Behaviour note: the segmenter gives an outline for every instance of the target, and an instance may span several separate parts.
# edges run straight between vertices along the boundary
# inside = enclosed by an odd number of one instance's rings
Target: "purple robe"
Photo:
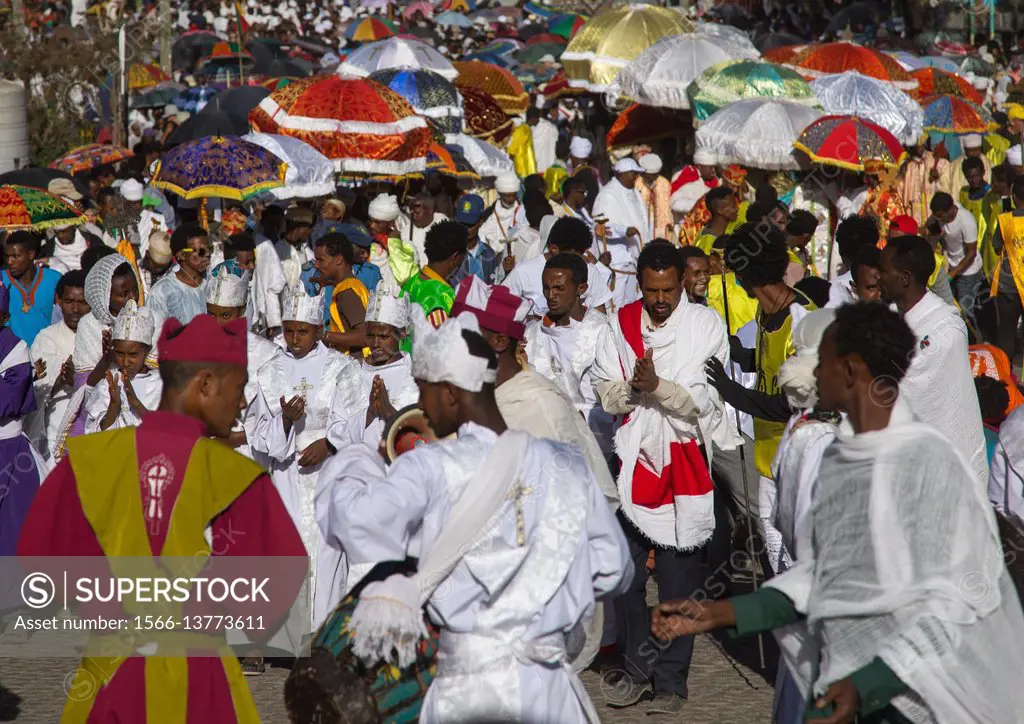
[[[0,329],[0,556],[13,556],[23,522],[41,482],[38,456],[32,448],[29,439],[20,429],[23,417],[37,408],[32,385],[33,371],[25,343],[18,339],[8,326]]]

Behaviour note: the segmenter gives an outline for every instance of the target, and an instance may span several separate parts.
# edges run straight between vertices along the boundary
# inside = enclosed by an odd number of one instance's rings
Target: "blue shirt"
[[[29,291],[35,286],[32,303],[28,311],[23,311],[23,307],[26,303],[21,290],[12,281],[7,271],[3,271],[2,282],[10,291],[10,326],[15,335],[30,346],[39,332],[52,323],[52,316],[55,303],[56,288],[61,276],[56,270],[46,267],[35,267],[36,275],[28,285]],[[42,276],[36,285],[38,275]]]
[[[474,275],[489,284],[493,283],[493,277],[497,267],[497,256],[493,249],[478,239],[475,247],[467,251],[461,266],[452,279],[451,283],[453,287],[457,287],[463,278]]]
[[[382,277],[380,270],[376,265],[370,262],[359,262],[353,265],[353,275],[362,282],[371,293],[375,291],[378,283],[381,281]]]

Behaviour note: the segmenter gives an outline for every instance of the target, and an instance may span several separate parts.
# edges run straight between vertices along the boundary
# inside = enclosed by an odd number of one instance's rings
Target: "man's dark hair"
[[[526,120],[529,121],[535,119],[539,120],[541,116],[541,110],[534,106],[530,106],[526,112]]]
[[[170,243],[172,254],[177,255],[181,253],[184,249],[189,248],[189,243],[191,239],[199,237],[208,237],[208,232],[201,225],[188,223],[181,225],[172,232]]]
[[[881,251],[876,247],[864,247],[858,251],[850,270],[852,278],[855,284],[860,285],[860,268],[867,267],[874,269],[880,269],[880,261]]]
[[[101,258],[116,253],[115,250],[102,244],[98,244],[89,247],[83,252],[80,260],[82,272],[87,275],[89,272]]]
[[[1024,201],[1024,176],[1017,176],[1013,182],[1011,192],[1014,199],[1019,199]]]
[[[573,191],[578,190],[583,193],[586,193],[587,189],[586,184],[581,178],[575,177],[569,177],[562,183],[562,192],[563,198]]]
[[[458,253],[465,253],[468,243],[468,232],[464,226],[453,221],[447,220],[433,225],[427,232],[425,236],[425,250],[428,262],[435,263],[443,261]]]
[[[927,240],[919,236],[908,235],[888,240],[887,250],[891,249],[892,262],[898,271],[909,273],[919,286],[926,287],[931,276],[935,269],[935,257],[931,246]]]
[[[97,206],[101,205],[107,198],[113,197],[117,194],[116,190],[109,186],[101,188],[97,191],[95,199]]]
[[[531,174],[524,179],[523,182],[524,197],[532,192],[546,198],[546,184],[542,175],[538,174]]]
[[[581,254],[591,247],[592,237],[589,227],[581,220],[573,217],[565,216],[556,220],[550,230],[548,237],[548,243],[557,246],[560,252],[569,251],[574,251]]]
[[[1006,417],[1006,411],[1009,404],[1009,392],[1005,382],[985,375],[974,377],[974,383],[984,423],[996,426],[1000,425]]]
[[[984,173],[985,167],[983,162],[980,157],[970,157],[968,156],[964,158],[962,165],[962,170],[964,174],[971,170],[980,171]]]
[[[746,219],[747,223],[756,225],[766,219],[777,206],[776,201],[755,201],[748,206],[747,210]]]
[[[41,240],[39,235],[27,230],[19,230],[9,234],[5,240],[5,245],[10,246],[19,245],[24,246],[26,250],[38,253]]]
[[[705,198],[705,202],[708,210],[713,214],[717,213],[717,209],[720,203],[730,198],[735,193],[729,187],[722,185],[708,191]]]
[[[786,232],[792,236],[800,236],[808,234],[813,234],[817,229],[819,222],[816,216],[807,210],[801,209],[796,209],[791,212],[786,228]]]
[[[56,293],[57,297],[63,297],[65,290],[69,288],[80,288],[84,289],[85,283],[85,278],[86,274],[82,269],[70,271],[61,276],[56,287]]]
[[[769,183],[762,183],[755,188],[755,202],[759,202],[763,201],[774,205],[778,200],[778,194],[776,189]]]
[[[782,232],[773,227],[764,229],[752,223],[747,223],[738,228],[733,234],[725,251],[724,258],[729,268],[734,271],[742,285],[749,290],[759,287],[783,282],[789,261],[788,253]]]
[[[551,208],[550,204],[544,195],[533,192],[527,192],[524,196],[523,205],[525,209],[525,213],[529,226],[535,229],[539,229],[540,224],[544,217],[551,214]]]
[[[849,261],[854,259],[861,248],[868,246],[877,246],[879,238],[879,231],[877,223],[874,218],[853,216],[845,219],[838,226],[835,233],[835,239],[841,259]]]
[[[662,271],[674,268],[677,272],[679,279],[683,278],[684,268],[677,248],[668,242],[652,241],[645,246],[639,255],[636,265],[638,281],[642,282],[643,272],[647,269],[654,271]]]
[[[130,276],[135,277],[135,271],[128,261],[122,263],[114,269],[111,275],[112,279],[117,277]]]
[[[712,245],[712,250],[722,251],[726,249],[732,238],[732,234],[723,234],[723,235],[715,239]]]
[[[243,231],[230,236],[228,245],[234,253],[241,251],[255,251],[255,241],[253,235],[249,232]]]
[[[587,282],[589,271],[587,263],[580,255],[571,253],[560,253],[551,257],[546,263],[544,269],[545,271],[554,269],[571,271],[571,277],[574,284],[578,286]]]
[[[1007,184],[1008,186],[1012,186],[1016,177],[1015,169],[1007,164],[996,166],[991,170],[993,181],[997,180]]]
[[[943,213],[953,208],[955,203],[951,195],[945,192],[936,192],[933,196],[930,203],[930,209],[932,213]]]
[[[857,355],[863,360],[871,374],[878,380],[888,382],[893,388],[903,379],[910,364],[917,344],[916,337],[904,320],[886,305],[878,302],[858,302],[840,306],[837,310],[834,323],[836,350],[840,356]]]
[[[218,363],[183,361],[171,361],[161,360],[158,369],[165,394],[169,390],[178,391],[183,389],[198,372],[205,369],[209,370],[220,379],[236,367],[232,365]]]
[[[708,259],[708,256],[701,248],[693,246],[684,246],[677,251],[684,269],[688,260],[692,258],[697,259]]]
[[[353,246],[348,238],[344,234],[337,232],[332,232],[325,235],[315,242],[315,247],[321,247],[325,249],[326,253],[333,257],[341,255],[350,266],[354,260],[354,251]]]

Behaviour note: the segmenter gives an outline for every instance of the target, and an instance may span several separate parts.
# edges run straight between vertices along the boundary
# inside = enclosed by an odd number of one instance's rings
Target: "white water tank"
[[[21,82],[0,80],[0,173],[6,172],[31,165],[29,154],[29,144],[27,124],[26,95],[24,86]]]

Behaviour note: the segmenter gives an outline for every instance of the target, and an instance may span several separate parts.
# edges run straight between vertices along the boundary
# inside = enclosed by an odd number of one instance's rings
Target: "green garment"
[[[429,318],[432,313],[441,309],[446,315],[450,312],[455,298],[455,290],[445,281],[433,278],[423,279],[424,275],[431,276],[433,272],[426,269],[421,273],[413,274],[402,286],[402,295],[407,297],[414,303],[421,307],[425,315]],[[403,352],[412,353],[412,337],[410,333],[399,345]]]
[[[909,721],[888,703],[908,688],[881,659],[877,658],[849,676],[860,694],[860,707],[858,721],[862,724],[903,724]],[[733,607],[736,625],[727,631],[730,636],[736,637],[765,632],[797,622],[801,617],[788,597],[775,589],[763,588],[755,593],[729,598]],[[828,710],[817,710],[810,700],[806,706],[806,718],[811,719],[827,716]]]
[[[388,238],[388,264],[398,284],[403,285],[409,280],[417,275],[419,268],[416,262],[416,253],[413,246],[399,238]]]

